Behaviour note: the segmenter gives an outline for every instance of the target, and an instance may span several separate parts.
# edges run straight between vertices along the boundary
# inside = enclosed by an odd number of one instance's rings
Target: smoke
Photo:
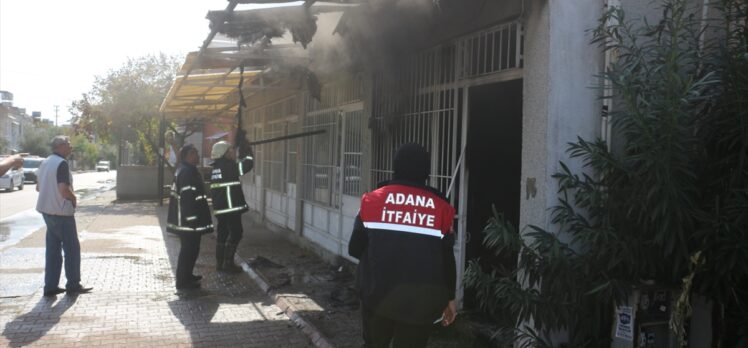
[[[411,14],[419,12],[430,12],[435,7],[439,7],[439,0],[371,0],[367,2],[373,11],[376,12],[394,9],[399,12],[404,11],[407,13]]]
[[[408,53],[422,48],[427,41],[433,26],[440,13],[439,3],[432,0],[371,0],[368,5],[348,12],[339,27],[339,33],[344,39],[344,49],[352,65],[371,70],[392,71]]]
[[[265,63],[271,66],[272,73],[265,75],[267,79],[296,79],[302,84],[318,81],[317,74],[323,81],[325,76],[338,74],[342,72],[379,71],[394,76],[403,59],[411,52],[417,51],[432,44],[434,27],[444,18],[444,5],[461,6],[485,0],[369,0],[359,5],[346,8],[345,11],[329,12],[321,2],[307,9],[302,6],[256,11],[238,11],[228,17],[221,11],[208,13],[212,27],[229,36],[238,39],[244,49],[261,51],[270,58]],[[300,43],[303,48],[292,50],[277,48],[291,42]],[[304,55],[307,59],[296,59]]]
[[[310,59],[310,70],[322,75],[332,74],[343,69],[349,69],[353,68],[353,61],[350,54],[346,48],[342,37],[334,32],[343,14],[339,12],[333,13],[326,13],[317,15],[317,23],[318,29],[308,48]]]

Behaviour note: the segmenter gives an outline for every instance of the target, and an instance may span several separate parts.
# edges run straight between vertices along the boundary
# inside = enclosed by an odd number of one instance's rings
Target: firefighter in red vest
[[[359,260],[357,275],[357,285],[362,306],[363,337],[367,347],[407,347],[425,347],[434,324],[449,325],[454,321],[456,314],[455,302],[456,268],[453,251],[454,237],[452,227],[455,211],[440,191],[425,185],[430,173],[430,159],[425,149],[417,144],[405,144],[398,149],[395,155],[393,180],[381,184],[375,191],[364,194],[349,245],[349,254]]]

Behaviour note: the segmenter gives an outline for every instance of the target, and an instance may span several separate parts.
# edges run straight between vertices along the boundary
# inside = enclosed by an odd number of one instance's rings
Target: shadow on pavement
[[[173,314],[190,334],[192,347],[234,346],[239,342],[244,346],[260,347],[275,346],[308,347],[311,343],[274,304],[265,293],[260,290],[246,274],[226,274],[215,271],[215,232],[202,237],[199,257],[193,273],[203,276],[200,289],[176,291],[179,298],[168,303]],[[163,207],[157,207],[155,212],[159,219],[168,256],[172,274],[176,271],[177,259],[180,247],[180,239],[173,234],[165,231],[167,205]]]
[[[235,298],[208,294],[208,291],[202,290],[200,294],[186,294],[178,299],[168,303],[173,314],[190,334],[192,347],[236,346],[236,345],[259,347],[278,346],[307,347],[311,344],[306,337],[296,329],[283,313],[277,310],[272,310],[261,302],[265,296],[243,297]]]
[[[39,301],[30,312],[21,315],[17,317],[12,321],[7,323],[3,331],[2,335],[8,339],[11,347],[17,347],[29,345],[42,337],[58,323],[63,313],[69,309],[77,300],[77,296],[61,296],[58,301],[58,297],[41,297]]]
[[[359,303],[355,288],[354,264],[339,257],[335,260],[324,260],[312,250],[318,248],[292,231],[282,230],[272,231],[259,221],[254,212],[243,215],[244,237],[240,244],[239,252],[243,259],[267,282],[271,289],[279,298],[291,304],[295,312],[316,328],[333,346],[346,347],[362,346],[361,318],[359,310]]]

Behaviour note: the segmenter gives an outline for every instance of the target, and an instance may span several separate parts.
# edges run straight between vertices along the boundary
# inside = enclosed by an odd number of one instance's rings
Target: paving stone
[[[112,194],[89,202],[79,213],[79,229],[86,231],[81,235],[82,255],[82,284],[95,287],[93,292],[76,296],[64,295],[46,299],[39,290],[33,295],[0,300],[0,346],[65,347],[109,346],[114,347],[212,347],[216,346],[237,347],[246,346],[309,347],[312,342],[284,315],[276,315],[281,311],[245,274],[227,275],[215,273],[213,259],[214,239],[204,237],[196,272],[204,276],[201,290],[178,293],[174,288],[174,272],[180,240],[163,232],[163,220],[155,203],[138,202],[111,204]]]
[[[298,315],[314,326],[329,343],[337,347],[363,347],[361,320],[357,298],[353,298],[350,304],[340,304],[332,299],[332,293],[354,287],[353,264],[346,261],[342,270],[338,272],[339,266],[330,264],[311,251],[301,247],[289,239],[293,238],[282,231],[275,232],[258,223],[254,223],[250,213],[243,215],[244,237],[240,243],[238,252],[269,285],[282,301],[290,305]]]

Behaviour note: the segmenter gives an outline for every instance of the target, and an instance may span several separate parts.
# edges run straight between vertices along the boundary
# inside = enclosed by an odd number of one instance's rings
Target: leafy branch
[[[748,341],[748,258],[748,2],[736,0],[720,0],[715,6],[719,19],[704,21],[688,7],[687,0],[665,0],[662,6],[662,19],[655,23],[630,21],[619,7],[606,11],[593,31],[594,42],[617,59],[600,77],[614,100],[612,149],[605,141],[578,139],[567,148],[570,158],[581,160],[583,170],[576,172],[562,162],[553,177],[558,183],[558,202],[551,212],[554,231],[540,226],[526,226],[520,234],[496,211],[485,227],[483,244],[498,255],[517,256],[517,269],[510,270],[482,265],[479,260],[470,262],[464,281],[468,287],[475,289],[482,309],[513,326],[517,340],[528,346],[547,346],[550,332],[567,331],[570,347],[609,346],[614,306],[627,302],[630,293],[647,284],[669,289],[681,289],[682,294],[671,316],[671,330],[682,339],[692,295],[704,297],[715,306],[713,322],[718,346],[738,346]]]

